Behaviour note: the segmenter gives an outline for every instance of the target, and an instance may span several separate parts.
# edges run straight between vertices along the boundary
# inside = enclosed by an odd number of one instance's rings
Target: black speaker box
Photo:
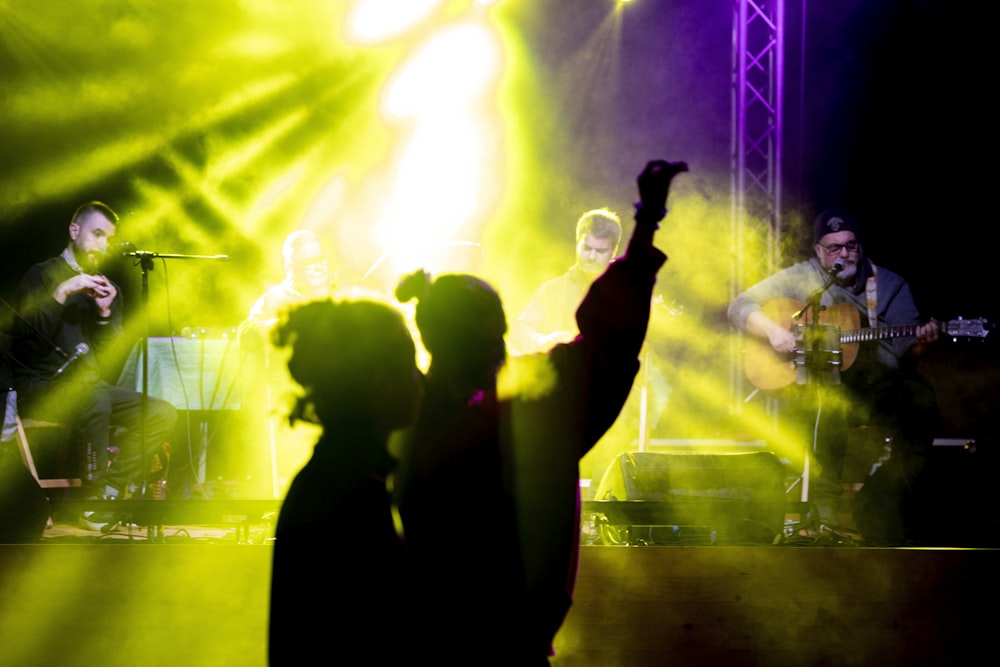
[[[786,512],[785,467],[773,453],[761,451],[717,454],[632,452],[619,455],[610,465],[597,488],[594,501],[587,502],[584,507],[601,515],[601,542],[610,544],[631,543],[667,544],[672,543],[773,544],[782,534]]]
[[[878,468],[866,481],[854,502],[853,518],[866,542],[874,545],[973,548],[995,548],[1000,546],[1000,516],[995,497],[996,480],[1000,474],[1000,460],[994,443],[986,441],[975,447],[936,446],[928,453],[926,462],[918,472],[904,475],[892,460]]]

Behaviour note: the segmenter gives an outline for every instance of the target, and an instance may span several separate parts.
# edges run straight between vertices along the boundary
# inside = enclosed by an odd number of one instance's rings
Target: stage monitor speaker
[[[604,526],[601,532],[601,542],[609,544],[634,543],[667,544],[688,543],[735,544],[772,544],[782,535],[786,508],[785,479],[786,471],[781,461],[772,452],[752,452],[709,454],[673,454],[642,452],[623,453],[614,460],[602,478],[595,495],[596,501],[587,504],[588,509],[603,508]]]
[[[1000,454],[991,446],[975,447],[975,441],[949,441],[935,440],[935,445],[926,455],[926,461],[917,468],[904,472],[899,464],[891,459],[877,468],[867,479],[853,502],[853,519],[865,542],[870,545],[962,548],[1000,548],[1000,515],[995,498],[995,482],[1000,474]]]

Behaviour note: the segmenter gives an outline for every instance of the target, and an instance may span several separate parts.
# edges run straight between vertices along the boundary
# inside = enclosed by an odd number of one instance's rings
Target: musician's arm
[[[737,296],[729,305],[727,316],[731,324],[738,329],[753,336],[766,339],[774,350],[781,353],[793,352],[795,345],[795,338],[787,324],[775,320],[765,312],[763,305],[782,295],[781,284],[782,274],[776,274],[755,285]]]
[[[932,316],[927,323],[917,327],[916,334],[918,343],[925,344],[932,343],[939,339],[941,330],[940,323]]]
[[[909,354],[916,356],[920,356],[926,353],[934,342],[938,340],[940,336],[940,324],[936,319],[932,318],[925,324],[919,325],[916,329],[916,339],[909,350]]]
[[[785,300],[804,301],[815,288],[817,280],[822,280],[822,270],[813,265],[811,261],[804,261],[774,273],[748,288],[733,299],[728,308],[727,316],[731,324],[737,328],[750,334],[767,339],[774,350],[783,353],[795,351],[795,337],[791,330],[790,319],[783,315],[779,322],[765,312],[767,304],[780,299]],[[775,312],[769,311],[772,316]]]
[[[767,338],[772,347],[775,351],[785,353],[793,351],[796,343],[794,334],[786,327],[768,317],[761,310],[749,312],[745,321],[744,326],[746,332],[760,337]]]

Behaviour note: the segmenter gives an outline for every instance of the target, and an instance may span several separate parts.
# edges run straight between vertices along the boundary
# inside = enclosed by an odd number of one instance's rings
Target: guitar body
[[[762,304],[762,313],[798,334],[795,327],[812,325],[834,335],[833,349],[816,349],[814,341],[820,339],[811,335],[805,344],[806,335],[797,336],[799,349],[796,353],[782,354],[775,352],[766,338],[748,335],[745,341],[744,364],[747,377],[758,389],[767,390],[779,389],[796,381],[796,355],[803,352],[822,353],[834,352],[839,342],[841,371],[848,369],[857,358],[859,342],[890,339],[916,335],[917,324],[893,325],[862,329],[858,328],[860,316],[855,307],[849,304],[839,304],[821,309],[818,323],[811,322],[812,312],[806,311],[798,320],[794,316],[806,306],[803,302],[787,298],[777,298]],[[942,335],[954,338],[985,338],[995,325],[981,318],[967,320],[960,317],[939,324]]]
[[[775,352],[766,338],[755,336],[746,336],[744,358],[746,376],[754,386],[763,390],[777,389],[788,385],[796,380],[795,353],[781,354]],[[811,325],[812,312],[806,311],[799,321],[793,321],[793,316],[802,310],[806,303],[794,299],[778,297],[763,304],[762,311],[765,315],[789,329],[798,324]],[[860,319],[859,314],[852,304],[838,304],[821,310],[818,324],[835,327],[841,330],[857,329]],[[853,365],[858,353],[858,343],[841,343],[841,372]]]

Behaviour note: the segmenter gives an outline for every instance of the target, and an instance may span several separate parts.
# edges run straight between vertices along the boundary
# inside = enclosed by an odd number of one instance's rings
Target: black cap
[[[853,231],[856,237],[861,238],[857,221],[853,214],[845,209],[835,207],[824,210],[816,219],[814,225],[814,242],[819,242],[824,235],[845,231]]]

